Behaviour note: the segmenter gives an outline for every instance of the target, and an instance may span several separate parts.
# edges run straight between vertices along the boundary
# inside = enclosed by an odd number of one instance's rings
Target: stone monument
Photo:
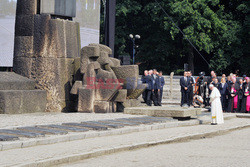
[[[124,107],[138,105],[138,97],[145,90],[145,85],[138,84],[139,71],[138,66],[121,66],[119,60],[109,57],[112,52],[112,50],[106,46],[98,44],[91,44],[81,49],[79,23],[72,20],[76,12],[76,0],[18,0],[17,3],[15,33],[14,60],[14,70],[17,74],[36,80],[36,88],[46,90],[47,94],[47,99],[46,110],[50,112],[72,111],[87,112],[100,112],[104,113],[109,112],[122,111]]]

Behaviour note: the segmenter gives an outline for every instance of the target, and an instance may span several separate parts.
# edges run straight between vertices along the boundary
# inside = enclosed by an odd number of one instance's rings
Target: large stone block
[[[35,89],[35,81],[32,80],[19,75],[12,72],[0,72],[0,90],[31,90]]]
[[[121,61],[118,59],[110,57],[110,59],[113,63],[113,67],[117,67],[121,66]]]
[[[98,46],[87,46],[83,47],[81,51],[81,55],[85,55],[90,58],[98,58],[100,55],[100,51]]]
[[[112,101],[119,102],[125,102],[127,97],[127,90],[126,89],[122,89],[118,91],[117,94],[113,97]]]
[[[141,84],[139,85],[138,85],[134,91],[129,95],[131,96],[128,96],[128,99],[136,99],[144,92],[147,87],[147,84]]]
[[[88,57],[88,56],[81,54],[81,58],[80,62],[81,62],[80,70],[81,74],[83,74],[87,72],[88,65],[90,62],[89,58]]]
[[[47,104],[46,97],[46,91],[40,90],[1,90],[0,93],[0,113],[3,114],[14,114],[29,113],[40,112],[44,112],[46,108],[46,102]]]
[[[112,62],[107,52],[100,52],[100,57],[96,60],[101,64],[99,65],[105,66],[103,65],[109,64],[112,68],[114,65],[113,60]]]
[[[105,82],[108,80],[113,79],[117,79],[114,73],[112,72],[107,71],[102,69],[98,69],[97,72],[96,76],[97,80],[101,80]]]
[[[18,15],[16,16],[15,31],[15,36],[33,36],[34,32],[34,15]]]
[[[82,81],[76,81],[73,86],[70,92],[72,94],[77,95],[78,93],[78,89],[82,87],[83,87]]]
[[[33,78],[31,76],[32,70],[31,72],[32,67],[32,63],[34,58],[20,57],[14,57],[13,64],[13,71],[18,74],[29,78]]]
[[[104,85],[103,89],[102,87],[96,89],[95,99],[98,100],[111,101],[111,100],[115,95],[118,91],[116,88],[118,84],[105,84],[104,82],[103,87]]]
[[[15,42],[14,47],[14,57],[32,57],[33,55],[33,36],[16,36],[15,39],[14,44]]]
[[[123,88],[128,90],[128,96],[130,96],[135,89],[136,89],[138,81],[139,73],[139,67],[136,65],[127,65],[129,66],[112,67],[112,69],[114,72],[117,78],[123,81],[124,86],[125,87]]]
[[[71,21],[65,21],[65,25],[66,41],[66,46],[67,56],[68,58],[72,58],[79,57],[80,50],[80,44],[79,37],[80,35],[78,29],[79,31],[79,23]]]
[[[16,15],[29,15],[36,14],[37,12],[37,0],[18,0],[17,3],[16,11]]]
[[[112,49],[105,45],[95,43],[92,43],[88,45],[91,46],[98,46],[100,50],[100,52],[105,52],[109,54],[107,55],[111,55],[112,53]]]
[[[34,28],[35,26],[34,33],[34,43],[33,41],[34,47],[33,45],[34,51],[34,57],[48,57],[49,54],[47,53],[51,50],[48,48],[52,47],[49,45],[51,44],[49,36],[50,32],[49,27],[51,26],[49,26],[51,18],[50,15],[46,14],[43,14],[39,15],[35,15],[34,20]]]
[[[80,112],[91,113],[95,111],[93,111],[94,107],[94,101],[95,91],[96,90],[92,89],[79,88],[78,107],[77,111]]]
[[[109,113],[113,111],[111,110],[110,109],[110,103],[106,101],[95,101],[94,104],[94,109],[95,113]]]

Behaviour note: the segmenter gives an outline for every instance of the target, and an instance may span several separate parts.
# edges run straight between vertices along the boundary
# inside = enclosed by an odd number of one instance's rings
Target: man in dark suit
[[[146,104],[149,106],[153,105],[152,104],[151,96],[152,96],[153,81],[152,76],[152,70],[151,70],[147,72],[149,73],[147,74],[149,75],[145,76],[144,80],[147,85],[147,86],[146,93],[147,91],[146,98]]]
[[[144,83],[146,83],[146,79],[148,75],[148,71],[146,70],[145,69],[144,74],[141,79],[142,83],[146,84]],[[144,103],[147,103],[147,89],[143,92],[142,97],[144,101]]]
[[[163,88],[165,84],[165,81],[163,75],[162,77],[163,74],[161,70],[159,73],[160,87],[160,98],[159,96],[158,103],[160,107],[162,104],[163,89]]]
[[[187,72],[184,72],[184,78],[183,76],[180,80],[181,92],[182,96],[181,101],[181,106],[185,105],[183,104],[186,103],[187,103],[188,106],[190,106],[189,96],[190,88],[191,82],[190,84],[190,79],[187,75]]]
[[[243,79],[240,79],[239,82],[239,88],[238,95],[237,112],[244,112],[244,109],[242,107],[244,92],[244,84]]]
[[[157,76],[157,71],[155,68],[153,71],[152,77],[153,81],[152,96],[153,101],[154,105],[154,106],[158,106],[161,105],[157,102],[160,100],[158,100],[160,97],[160,82],[158,74]]]
[[[193,90],[193,86],[194,86],[196,82],[194,77],[192,76],[192,72],[190,71],[188,71],[188,76],[190,79],[190,86],[189,97],[189,101],[192,106],[193,102],[193,95],[194,97]]]

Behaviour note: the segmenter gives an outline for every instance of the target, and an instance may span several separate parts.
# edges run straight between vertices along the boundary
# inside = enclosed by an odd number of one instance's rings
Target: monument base
[[[124,114],[141,115],[145,115],[157,117],[165,117],[182,118],[190,118],[198,115],[201,114],[202,110],[201,108],[194,108],[192,107],[188,108],[177,106],[144,106],[140,107],[129,107],[124,109]]]

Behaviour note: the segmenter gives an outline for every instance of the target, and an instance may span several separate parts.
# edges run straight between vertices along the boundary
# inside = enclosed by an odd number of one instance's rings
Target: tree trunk
[[[194,55],[193,48],[190,44],[188,47],[189,47],[188,52],[188,59],[189,69],[194,75]]]

